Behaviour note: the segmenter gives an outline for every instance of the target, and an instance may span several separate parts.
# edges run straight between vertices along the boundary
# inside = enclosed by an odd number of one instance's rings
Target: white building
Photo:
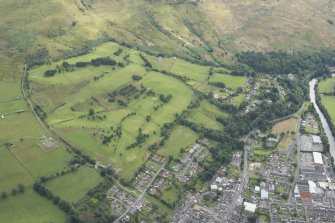
[[[260,192],[260,187],[259,186],[255,186],[255,192]]]
[[[218,186],[216,185],[211,185],[210,187],[212,191],[217,191],[218,190]]]
[[[322,144],[322,142],[321,137],[316,135],[312,135],[312,139],[314,144]]]
[[[319,164],[323,165],[324,163],[322,158],[322,154],[319,152],[313,152],[313,156],[314,162],[315,164]]]
[[[263,189],[261,191],[261,199],[263,200],[267,200],[269,198],[269,194],[268,191],[267,191]]]
[[[253,204],[248,202],[244,202],[244,206],[246,211],[253,213],[255,212],[256,208],[256,204]]]
[[[221,184],[223,181],[224,180],[220,177],[217,177],[215,181],[217,184]]]

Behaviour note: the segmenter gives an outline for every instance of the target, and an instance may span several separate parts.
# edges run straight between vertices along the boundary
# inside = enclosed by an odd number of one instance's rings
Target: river
[[[325,117],[316,103],[315,94],[315,85],[316,85],[318,81],[317,79],[313,79],[309,84],[310,90],[310,98],[311,102],[314,106],[316,110],[319,115],[324,130],[328,139],[330,147],[330,152],[331,156],[335,159],[335,141],[327,121],[325,118]]]

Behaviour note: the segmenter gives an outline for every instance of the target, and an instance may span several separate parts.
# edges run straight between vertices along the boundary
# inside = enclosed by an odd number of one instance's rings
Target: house
[[[4,119],[6,117],[4,115],[0,115],[0,119]]]
[[[214,94],[213,97],[215,99],[219,99],[219,94]]]

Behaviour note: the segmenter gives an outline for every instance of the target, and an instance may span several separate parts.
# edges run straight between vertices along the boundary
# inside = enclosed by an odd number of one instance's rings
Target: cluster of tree
[[[35,104],[34,109],[35,113],[38,115],[41,120],[45,120],[47,116],[47,113],[43,111],[44,110],[40,107],[42,106],[36,105]]]
[[[161,100],[163,103],[167,103],[171,100],[172,96],[171,94],[168,95],[160,94],[159,95],[160,102]]]
[[[152,67],[151,63],[149,61],[146,57],[141,54],[140,55],[140,56],[144,63],[144,66],[151,69]]]
[[[14,197],[17,193],[24,193],[25,191],[25,186],[22,184],[18,184],[17,187],[13,188],[11,192],[11,193]],[[5,192],[2,192],[1,197],[2,199],[6,199],[8,196],[7,192],[3,191]]]
[[[91,61],[91,65],[96,66],[106,65],[113,66],[117,65],[117,62],[114,60],[108,57],[102,57],[104,58],[100,58],[92,59]]]
[[[210,82],[208,83],[214,86],[216,86],[220,88],[224,88],[227,86],[222,82]]]
[[[167,76],[172,77],[181,81],[187,85],[187,81],[188,81],[191,79],[185,76],[181,76],[165,70],[163,70],[155,69],[155,68],[151,70],[158,72],[159,72]]]
[[[107,147],[110,142],[111,142],[113,138],[120,138],[122,134],[122,130],[121,126],[118,126],[118,127],[114,129],[114,127],[112,127],[110,128],[112,132],[113,133],[109,134],[110,133],[109,131],[105,134],[102,135],[102,143],[103,145],[107,145]],[[123,119],[121,121],[125,120],[125,117],[128,117],[133,115],[133,113],[129,113],[127,116],[123,117]]]
[[[127,96],[132,95],[138,92],[139,91],[134,85],[130,84],[131,85],[128,85],[122,88],[118,91],[118,94],[122,96]]]
[[[71,147],[71,151],[75,154],[79,156],[87,162],[85,163],[88,163],[92,165],[95,165],[96,163],[96,161],[89,156],[81,152],[82,151],[78,149],[73,147],[67,143],[65,143]],[[63,139],[62,141],[64,142]]]
[[[275,74],[273,75],[282,74],[288,74],[292,73],[297,74],[304,76],[304,75],[309,74],[313,76],[321,76],[329,73],[328,67],[332,67],[335,66],[335,50],[331,49],[325,49],[315,52],[294,52],[292,53],[284,51],[268,52],[259,52],[249,51],[240,53],[236,55],[238,62],[245,64],[252,68],[256,72],[260,73]]]
[[[144,142],[145,142],[145,141],[149,136],[149,134],[143,134],[142,130],[140,127],[138,131],[138,136],[136,138],[136,142],[128,146],[127,145],[127,149],[134,148],[138,146]]]
[[[114,53],[115,56],[119,56],[123,51],[123,49],[122,48],[118,48]]]
[[[33,53],[32,54],[28,54],[25,59],[27,64],[28,64],[29,68],[30,67],[37,65],[41,65],[47,63],[49,60],[49,52],[46,48],[43,48],[39,49]]]
[[[54,76],[57,72],[57,70],[46,70],[44,73],[44,77],[50,77]]]
[[[134,81],[138,81],[142,79],[142,76],[141,76],[134,74],[133,76],[132,74],[132,78]]]

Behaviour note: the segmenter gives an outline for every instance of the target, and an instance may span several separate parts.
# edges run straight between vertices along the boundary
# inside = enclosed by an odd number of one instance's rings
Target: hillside
[[[263,1],[255,0],[239,1],[217,0],[203,1],[196,3],[192,1],[174,1],[170,0],[158,1],[141,0],[137,1],[123,0],[58,0],[54,1],[24,0],[7,1],[0,0],[0,41],[2,77],[12,77],[17,71],[17,67],[9,65],[14,61],[23,63],[25,55],[33,52],[38,48],[47,47],[52,56],[62,56],[72,50],[95,44],[99,38],[103,41],[103,37],[109,36],[121,41],[137,46],[146,51],[173,53],[183,57],[189,57],[220,62],[231,59],[231,54],[243,50],[309,49],[334,46],[335,28],[334,22],[335,18],[334,1],[298,0]]]

